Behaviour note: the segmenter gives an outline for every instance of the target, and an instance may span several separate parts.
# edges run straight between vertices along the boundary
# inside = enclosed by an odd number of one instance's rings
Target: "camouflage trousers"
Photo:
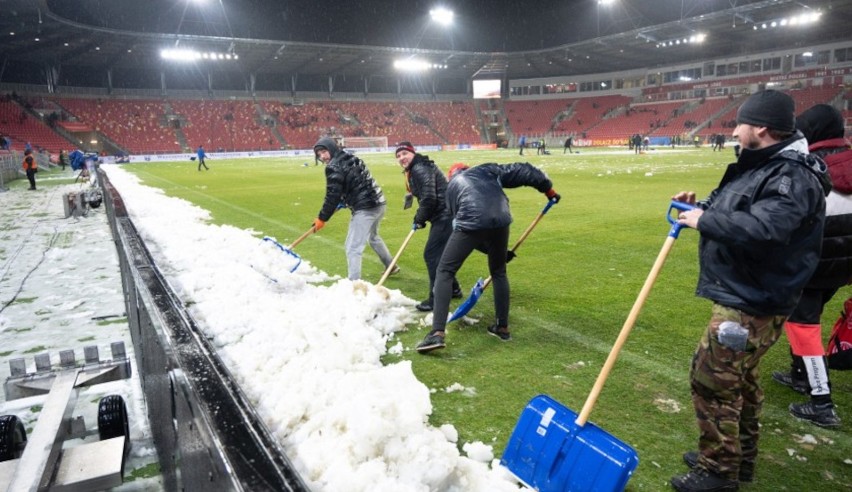
[[[786,316],[773,316],[755,317],[733,308],[713,304],[711,319],[694,355],[690,375],[692,397],[699,429],[699,466],[732,480],[737,480],[740,467],[753,470],[758,450],[759,422],[764,395],[759,382],[759,362],[762,357],[781,335]],[[733,349],[719,341],[719,326],[726,321],[737,323],[748,331],[744,349]]]

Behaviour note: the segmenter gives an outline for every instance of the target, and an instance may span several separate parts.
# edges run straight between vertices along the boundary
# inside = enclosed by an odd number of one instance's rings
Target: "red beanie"
[[[448,180],[452,179],[454,175],[455,175],[459,172],[465,170],[469,168],[470,167],[463,163],[455,163],[449,168],[448,175]]]
[[[403,141],[399,143],[398,143],[395,151],[395,155],[399,153],[400,151],[405,150],[413,154],[416,153],[415,149],[411,143],[407,141]]]

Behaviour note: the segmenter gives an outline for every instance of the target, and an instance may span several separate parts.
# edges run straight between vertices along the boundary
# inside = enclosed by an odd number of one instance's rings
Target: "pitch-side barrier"
[[[138,370],[147,402],[151,430],[159,458],[165,490],[232,491],[289,491],[300,492],[309,490],[210,344],[165,280],[127,214],[121,197],[103,172],[99,171],[106,209],[118,253],[128,319]]]

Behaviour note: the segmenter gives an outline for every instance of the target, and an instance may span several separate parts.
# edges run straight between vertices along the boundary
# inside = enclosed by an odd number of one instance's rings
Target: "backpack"
[[[843,311],[833,327],[826,352],[829,368],[835,370],[852,370],[852,296],[844,302]]]

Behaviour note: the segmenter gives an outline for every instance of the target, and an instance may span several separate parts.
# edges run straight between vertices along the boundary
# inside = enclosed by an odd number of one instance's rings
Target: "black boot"
[[[423,312],[429,312],[433,310],[433,298],[431,297],[414,306],[416,310]]]
[[[791,355],[792,359],[790,372],[773,371],[772,375],[772,379],[778,383],[789,387],[795,391],[804,394],[809,394],[811,390],[802,356]]]
[[[830,399],[820,402],[818,397],[814,397],[809,401],[801,404],[791,403],[789,406],[790,413],[796,418],[810,422],[818,426],[826,428],[835,428],[840,426],[841,421],[835,410],[834,404]]]
[[[738,481],[727,479],[702,468],[695,468],[688,473],[683,475],[673,477],[670,482],[674,489],[680,492],[705,492],[738,491]]]
[[[754,471],[754,464],[749,462],[741,462],[738,477],[739,482],[744,482],[749,483],[753,481]],[[698,463],[699,451],[690,451],[683,454],[683,460],[690,469],[694,469]]]

